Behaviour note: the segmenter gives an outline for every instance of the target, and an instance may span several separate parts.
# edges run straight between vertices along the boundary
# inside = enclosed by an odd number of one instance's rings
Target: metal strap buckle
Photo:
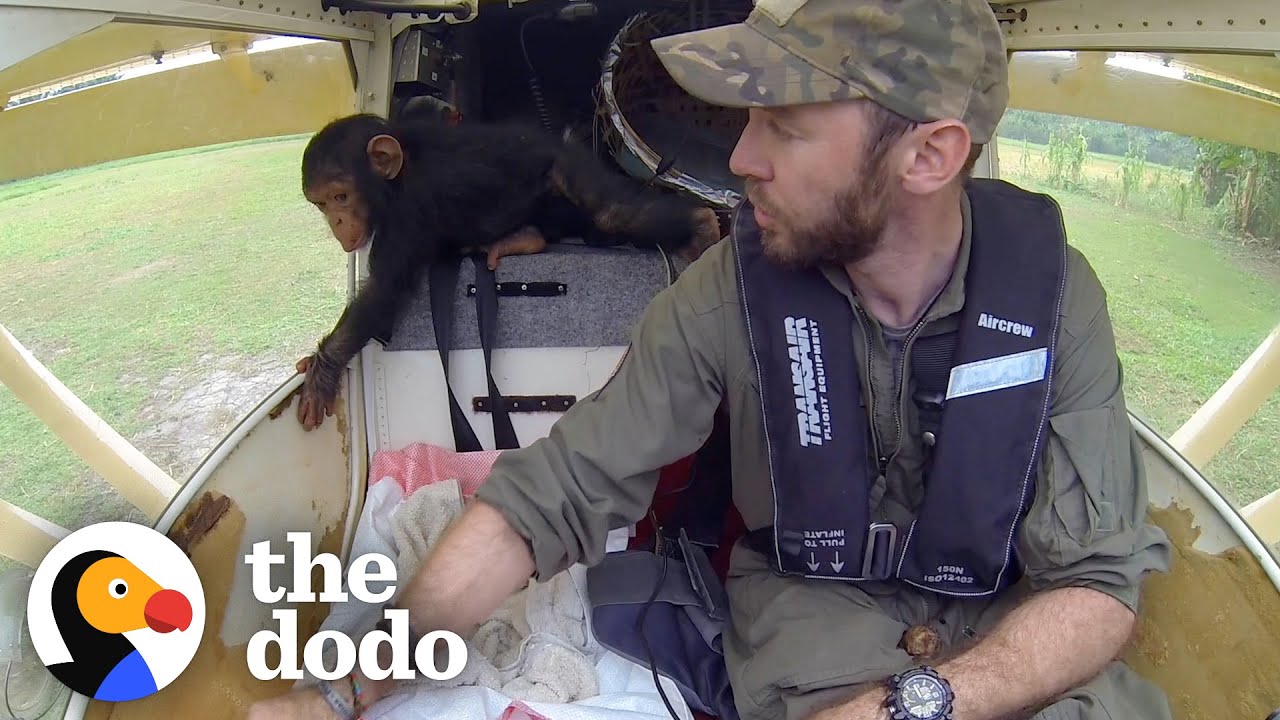
[[[861,576],[866,579],[881,580],[889,578],[892,574],[893,559],[896,555],[897,527],[890,523],[873,523],[868,530]]]

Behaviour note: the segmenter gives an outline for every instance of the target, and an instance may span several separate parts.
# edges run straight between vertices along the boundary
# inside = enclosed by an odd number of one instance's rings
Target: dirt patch
[[[144,278],[175,265],[175,261],[169,258],[162,258],[124,272],[111,279],[109,284],[114,285],[125,284],[140,279]]]
[[[1151,576],[1144,590],[1144,604],[1136,646],[1125,658],[1137,672],[1159,684],[1167,693],[1175,720],[1210,720],[1264,718],[1280,707],[1280,685],[1274,676],[1280,665],[1280,597],[1255,558],[1241,547],[1213,556],[1192,547],[1199,534],[1188,511],[1173,507],[1152,511],[1152,519],[1168,533],[1175,549],[1170,574]]]
[[[139,412],[139,422],[146,428],[131,440],[154,462],[180,482],[190,475],[216,444],[232,430],[239,421],[293,373],[292,364],[275,355],[255,357],[237,356],[217,356],[205,354],[190,367],[173,371],[154,384],[150,397]]]
[[[138,423],[143,429],[127,439],[144,455],[181,484],[185,481],[219,442],[270,393],[293,373],[292,363],[277,356],[220,356],[206,354],[187,367],[171,372],[158,381],[150,382],[140,375],[120,377],[121,385],[149,384],[149,397],[138,412]],[[51,519],[72,530],[99,522],[119,520],[150,524],[149,519],[93,470],[86,468],[65,484],[45,490],[65,512]]]

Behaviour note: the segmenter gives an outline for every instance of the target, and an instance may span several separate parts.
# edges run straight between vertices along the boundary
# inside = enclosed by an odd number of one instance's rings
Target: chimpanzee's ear
[[[368,142],[367,151],[374,171],[380,176],[386,179],[392,179],[398,176],[402,168],[403,160],[403,152],[399,143],[393,136],[382,134],[374,137]]]

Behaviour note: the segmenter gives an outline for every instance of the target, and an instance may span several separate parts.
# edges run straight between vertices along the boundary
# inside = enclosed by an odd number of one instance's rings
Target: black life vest
[[[732,234],[742,303],[762,399],[775,512],[764,546],[779,571],[815,578],[851,581],[892,578],[951,596],[984,596],[1003,588],[1019,576],[1013,557],[1016,532],[1034,493],[1034,477],[1044,448],[1059,317],[1065,282],[1066,240],[1059,207],[1049,196],[1027,192],[1001,181],[978,179],[967,190],[971,206],[971,246],[960,327],[947,341],[946,378],[924,498],[909,528],[873,522],[869,490],[879,472],[871,445],[871,431],[852,339],[858,321],[848,301],[816,270],[783,269],[765,258],[750,208],[744,203],[735,215]]]

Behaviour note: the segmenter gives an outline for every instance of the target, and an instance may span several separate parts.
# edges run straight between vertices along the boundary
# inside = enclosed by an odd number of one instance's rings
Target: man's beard
[[[787,267],[806,268],[823,263],[847,264],[859,262],[876,250],[888,221],[890,200],[885,181],[886,176],[883,158],[868,158],[855,178],[831,200],[823,216],[816,218],[798,218],[777,214],[771,205],[761,204],[760,208],[774,219],[777,226],[770,230],[761,229],[761,242],[765,255],[773,261]],[[752,189],[753,181],[747,180],[748,194],[760,201],[758,192]],[[808,221],[804,226],[795,223]]]

